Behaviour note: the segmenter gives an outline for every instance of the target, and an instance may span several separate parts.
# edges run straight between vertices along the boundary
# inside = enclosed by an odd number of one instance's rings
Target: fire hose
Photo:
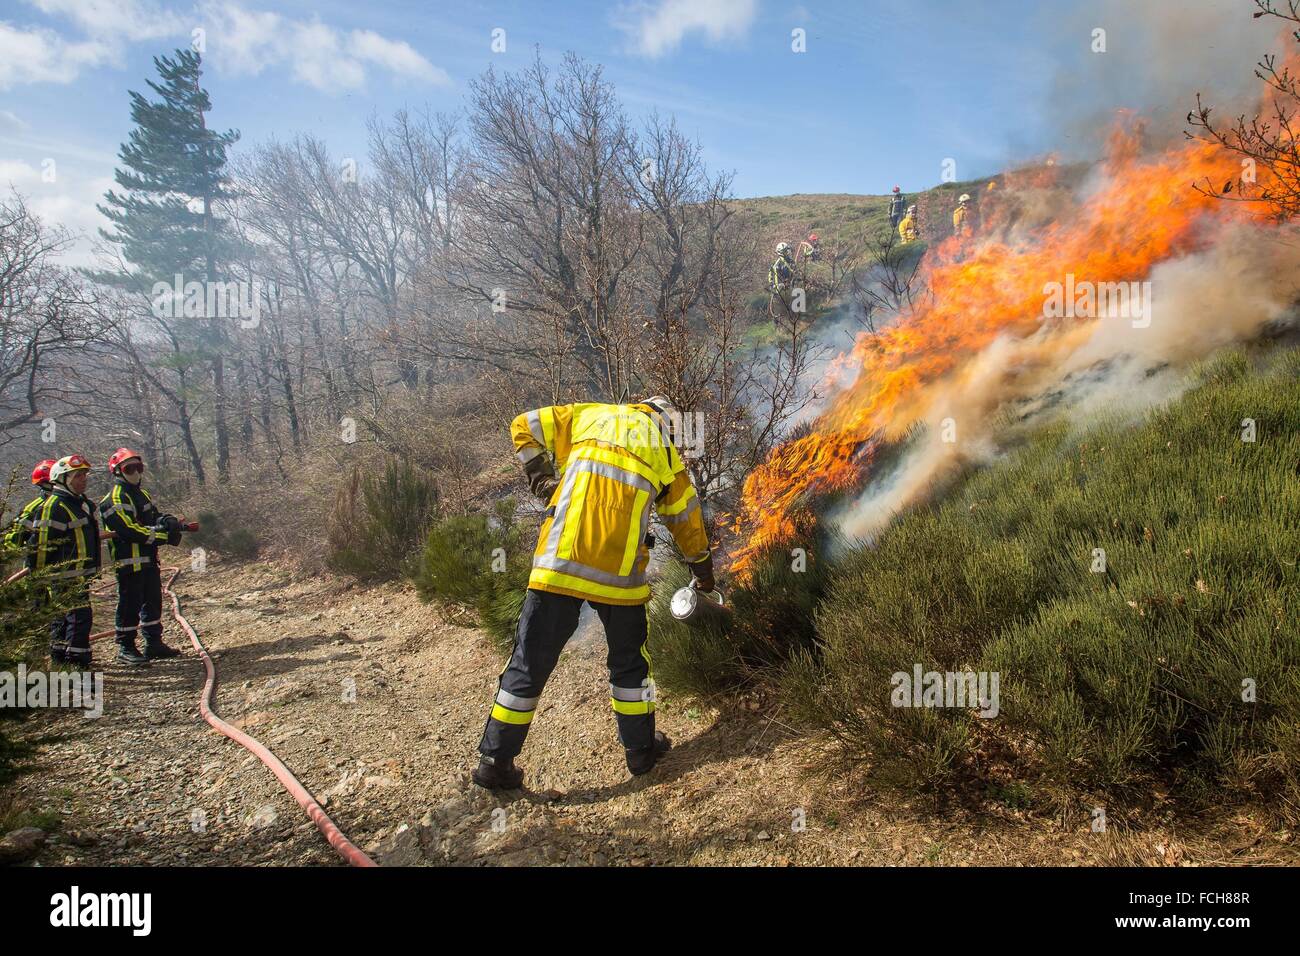
[[[226,722],[212,710],[211,704],[216,682],[215,665],[195,630],[181,612],[179,598],[171,587],[180,573],[181,568],[162,568],[171,572],[171,576],[163,587],[164,593],[170,598],[173,616],[188,636],[204,664],[206,679],[200,699],[200,711],[205,721],[220,733],[233,740],[255,755],[268,767],[283,786],[305,812],[335,850],[350,866],[373,867],[377,865],[368,855],[351,843],[314,798],[281,760],[261,742]]]
[[[170,572],[170,576],[163,586],[163,592],[171,601],[173,617],[189,637],[205,668],[205,681],[199,702],[200,714],[209,725],[253,754],[271,771],[284,788],[305,812],[336,852],[350,865],[360,867],[376,867],[376,863],[349,840],[287,766],[264,744],[223,720],[211,707],[216,684],[215,664],[195,630],[181,612],[179,598],[171,587],[181,572],[179,567],[160,567],[160,572]],[[24,568],[7,579],[6,584],[25,577],[29,569]],[[109,630],[90,635],[90,640],[94,641],[115,633]]]

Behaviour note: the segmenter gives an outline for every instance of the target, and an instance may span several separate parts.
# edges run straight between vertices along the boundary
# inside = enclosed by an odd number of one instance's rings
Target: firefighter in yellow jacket
[[[916,205],[912,205],[907,208],[905,216],[900,222],[898,226],[898,231],[901,242],[904,244],[914,241],[918,238],[917,219]]]
[[[654,397],[633,405],[587,403],[544,407],[519,415],[512,424],[512,439],[532,491],[549,504],[535,550],[512,655],[499,680],[499,687],[479,748],[482,760],[472,776],[476,784],[492,789],[519,788],[524,773],[512,763],[521,750],[541,694],[567,640],[575,630],[584,600],[596,611],[604,626],[608,647],[611,704],[631,774],[647,773],[672,743],[654,727],[655,688],[647,645],[648,534],[651,507],[674,537],[701,590],[712,591],[714,584],[710,546],[699,500],[672,437],[681,417],[666,398]]]
[[[960,237],[968,237],[971,233],[970,209],[969,205],[971,197],[967,194],[962,194],[959,198],[958,206],[954,210],[952,217],[954,234]]]

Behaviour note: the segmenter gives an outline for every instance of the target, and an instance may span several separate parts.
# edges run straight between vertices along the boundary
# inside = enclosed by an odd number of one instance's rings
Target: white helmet
[[[963,193],[959,198],[959,203],[964,203],[969,202],[971,198],[969,194]]]
[[[790,245],[786,242],[781,242],[777,244],[775,251],[779,255],[786,255],[790,250]]]
[[[656,395],[642,400],[639,404],[648,405],[661,414],[668,415],[675,413],[677,409],[673,402],[668,397],[661,395]]]
[[[50,469],[50,481],[65,484],[64,478],[71,473],[77,471],[90,469],[91,465],[81,454],[73,454],[59,459]]]
[[[681,414],[678,408],[668,397],[661,395],[656,395],[642,400],[638,404],[649,407],[655,412],[659,419],[657,423],[664,438],[669,442],[675,441],[675,430],[681,418]]]
[[[916,205],[909,205],[906,210],[908,214],[914,213],[916,210]]]

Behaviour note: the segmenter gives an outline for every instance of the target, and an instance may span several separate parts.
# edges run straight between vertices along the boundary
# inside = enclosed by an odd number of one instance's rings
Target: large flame
[[[1229,218],[1254,216],[1245,204],[1222,202],[1192,187],[1194,183],[1221,183],[1241,175],[1239,160],[1224,149],[1196,140],[1154,154],[1141,152],[1141,126],[1126,119],[1116,129],[1096,184],[1049,224],[1028,231],[1000,229],[989,215],[975,240],[950,239],[929,253],[922,280],[931,293],[895,325],[873,336],[861,336],[850,354],[856,378],[832,398],[807,435],[781,445],[746,480],[734,528],[741,540],[733,555],[732,570],[743,577],[757,551],[794,537],[799,506],[813,495],[855,487],[863,481],[878,441],[899,437],[926,412],[936,387],[954,377],[998,337],[1043,334],[1045,284],[1064,282],[1068,274],[1091,283],[1141,281],[1161,262],[1200,249]],[[1041,166],[1038,176],[1053,177],[1058,167]],[[1025,186],[1011,181],[998,188],[998,194]]]

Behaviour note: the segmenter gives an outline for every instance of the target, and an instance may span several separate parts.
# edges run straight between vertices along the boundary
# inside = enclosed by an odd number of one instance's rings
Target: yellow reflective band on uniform
[[[547,449],[555,449],[555,423],[554,406],[548,406],[538,410],[539,418],[543,434],[543,444]]]
[[[508,709],[499,704],[494,704],[491,714],[492,718],[503,723],[519,725],[530,724],[535,711],[519,712]]]
[[[569,460],[573,462],[582,461],[598,462],[610,466],[626,475],[624,482],[640,486],[642,481],[657,490],[663,483],[649,466],[630,453],[596,445],[589,445],[577,448]]]
[[[77,547],[77,558],[79,563],[88,558],[87,548],[87,544],[85,540],[85,535],[78,533],[74,535]],[[77,523],[69,522],[69,529],[82,527],[86,524],[88,519],[83,518]],[[99,548],[99,543],[97,539],[95,547]],[[78,519],[73,519],[74,522]]]
[[[52,496],[45,501],[41,512],[42,518],[37,524],[40,529],[36,546],[36,554],[35,567],[38,571],[44,568],[47,560],[48,538],[48,532],[50,516],[55,500]]]
[[[684,511],[677,513],[671,513],[665,514],[662,510],[658,510],[659,517],[662,523],[666,526],[682,525],[688,522],[695,511],[699,510],[698,500],[691,500]]]
[[[606,584],[615,587],[630,587],[644,583],[646,579],[645,569],[638,572],[624,575],[603,571],[577,561],[560,559],[550,555],[534,555],[534,569],[545,569],[566,573],[586,581]]]
[[[112,503],[123,508],[121,514],[122,520],[128,529],[150,540],[166,540],[167,534],[151,528],[147,528],[128,516],[124,508],[131,503],[123,500],[123,487],[119,484],[115,484],[110,494]],[[131,507],[132,514],[135,508]]]
[[[641,715],[653,713],[655,709],[654,701],[638,701],[634,702],[617,700],[611,697],[611,705],[613,710],[617,713],[627,715]]]
[[[688,509],[692,502],[695,502],[698,508],[698,500],[694,487],[688,484],[687,490],[678,500],[671,503],[662,503],[656,506],[657,512],[661,518],[669,518],[680,515]]]
[[[629,702],[652,701],[656,699],[656,689],[652,681],[647,680],[645,686],[627,688],[610,685],[610,695],[612,699],[622,702]]]
[[[644,524],[648,517],[649,493],[644,490],[637,490],[633,506],[633,519],[631,523],[622,561],[620,565],[619,574],[623,576],[629,575],[639,552],[639,548],[644,539]]]
[[[568,507],[564,516],[564,526],[554,556],[563,559],[571,557],[581,521],[573,519],[580,517],[582,505],[592,476],[591,472],[578,472],[571,478]],[[557,508],[557,520],[561,519]]]
[[[623,601],[631,603],[640,603],[649,598],[650,590],[647,583],[624,588],[600,584],[562,572],[534,566],[530,574],[529,582],[530,586],[540,586],[543,590],[559,588],[562,592],[608,599],[614,602]]]

